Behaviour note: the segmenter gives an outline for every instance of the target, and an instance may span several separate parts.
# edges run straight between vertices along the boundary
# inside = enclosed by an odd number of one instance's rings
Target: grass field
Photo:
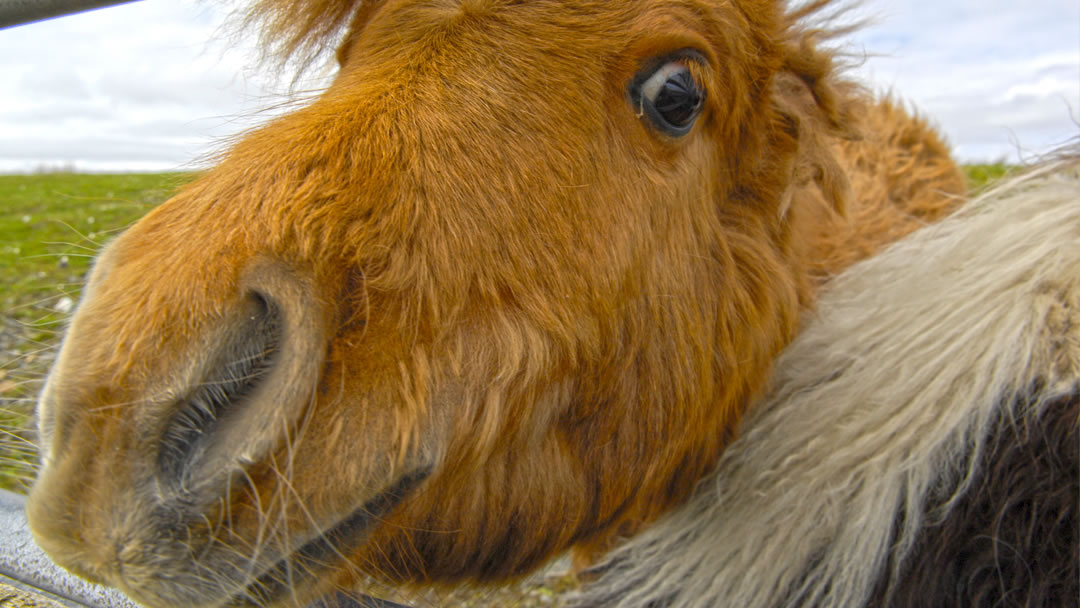
[[[33,472],[33,463],[36,457],[30,434],[25,430],[41,380],[53,358],[55,347],[70,308],[77,300],[91,260],[102,244],[169,196],[177,188],[194,177],[193,173],[110,175],[58,174],[0,176],[0,488],[22,491]]]
[[[86,271],[90,259],[102,243],[162,201],[179,186],[192,178],[191,174],[165,174],[94,175],[78,174],[53,174],[0,176],[0,235],[4,236],[0,256],[0,310],[17,311],[32,297],[54,295],[79,278]]]
[[[0,488],[24,490],[32,475],[36,455],[29,430],[25,431],[42,378],[50,365],[69,309],[76,301],[93,256],[110,238],[170,196],[172,192],[195,177],[192,173],[104,175],[60,174],[0,176],[0,358]],[[1009,167],[998,164],[966,166],[973,191],[1006,173]]]

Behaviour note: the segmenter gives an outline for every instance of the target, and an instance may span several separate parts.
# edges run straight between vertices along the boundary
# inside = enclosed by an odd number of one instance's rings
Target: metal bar
[[[0,29],[6,28],[90,10],[133,2],[138,0],[0,0]]]

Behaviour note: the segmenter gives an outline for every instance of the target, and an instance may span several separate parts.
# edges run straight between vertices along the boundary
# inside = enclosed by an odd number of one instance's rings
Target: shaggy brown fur
[[[894,100],[884,99],[859,114],[864,120],[864,136],[856,140],[839,140],[837,155],[845,159],[854,191],[858,193],[858,201],[875,201],[876,204],[855,204],[846,216],[838,221],[820,223],[824,230],[816,240],[824,245],[821,256],[814,261],[814,270],[821,276],[827,276],[875,253],[884,245],[892,242],[921,227],[944,218],[964,200],[965,182],[952,160],[947,147],[925,120],[911,115]]]
[[[317,101],[248,135],[209,173],[131,228],[100,256],[40,405],[44,466],[28,508],[39,542],[66,568],[117,586],[148,605],[215,605],[225,596],[291,604],[370,574],[392,582],[496,580],[523,574],[569,546],[596,553],[682,500],[715,462],[746,406],[761,388],[776,354],[792,339],[820,278],[916,226],[909,212],[945,213],[964,186],[938,138],[919,121],[841,81],[819,32],[801,25],[827,1],[791,13],[777,0],[532,1],[490,0],[261,0],[250,18],[265,25],[266,46],[305,64],[343,32],[337,79]],[[704,109],[687,136],[665,136],[629,101],[628,84],[665,60],[681,62],[706,91]],[[860,230],[858,222],[880,217],[887,225]]]

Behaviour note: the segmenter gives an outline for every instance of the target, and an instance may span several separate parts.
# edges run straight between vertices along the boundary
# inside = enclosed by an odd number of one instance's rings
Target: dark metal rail
[[[85,11],[132,2],[138,0],[0,0],[0,29]]]

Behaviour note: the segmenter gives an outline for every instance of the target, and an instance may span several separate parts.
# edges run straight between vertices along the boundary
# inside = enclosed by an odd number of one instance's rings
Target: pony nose
[[[260,393],[279,361],[284,329],[282,309],[274,297],[264,292],[250,291],[243,298],[238,311],[215,342],[201,378],[183,392],[160,440],[158,463],[159,472],[166,480],[183,485],[192,477],[214,444],[220,440],[219,432],[241,419],[245,409],[265,407],[268,396]],[[254,455],[246,455],[242,460],[251,460]]]
[[[323,301],[314,292],[309,275],[269,260],[257,260],[243,272],[235,295],[223,304],[216,321],[186,347],[190,356],[199,360],[198,367],[186,374],[184,382],[172,389],[174,395],[156,423],[156,475],[162,488],[169,488],[183,495],[212,496],[253,465],[268,458],[274,448],[282,444],[309,407],[325,354],[326,340],[322,327]]]

